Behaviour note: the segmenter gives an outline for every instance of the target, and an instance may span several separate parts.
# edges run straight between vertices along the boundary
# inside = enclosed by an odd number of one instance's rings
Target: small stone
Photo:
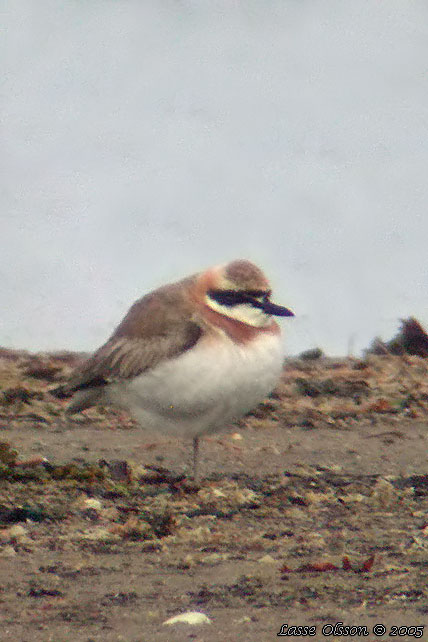
[[[83,507],[87,509],[92,509],[98,511],[102,510],[102,503],[98,500],[94,498],[86,498],[83,503]]]
[[[222,554],[214,552],[208,555],[207,555],[201,559],[202,563],[212,565],[216,564],[221,561],[225,560],[225,556]]]
[[[1,550],[0,548],[0,557],[12,557],[16,556],[16,552],[13,546],[9,545],[8,546],[4,546]]]
[[[271,555],[267,554],[262,557],[258,559],[258,563],[263,564],[276,564],[276,561]]]
[[[255,492],[250,489],[246,488],[241,489],[237,488],[234,492],[231,493],[231,497],[234,501],[239,506],[252,503],[259,500],[259,496]]]
[[[226,496],[226,494],[219,489],[218,488],[214,488],[213,490],[212,488],[212,494],[216,497],[221,498],[225,498]]]
[[[27,533],[26,528],[21,525],[15,525],[11,527],[7,531],[10,538],[17,540],[21,539],[27,536]]]
[[[360,503],[366,501],[366,496],[365,496],[360,493],[352,493],[347,495],[341,496],[341,502],[345,503],[345,504],[349,503],[353,503],[355,502]]]
[[[163,622],[163,625],[174,625],[180,623],[188,624],[192,625],[211,624],[212,622],[205,614],[198,612],[188,612],[175,616],[174,616]]]
[[[397,493],[395,489],[391,483],[385,479],[380,478],[376,483],[373,489],[370,499],[372,504],[378,507],[382,508],[386,508],[390,507],[397,502],[398,497]]]
[[[133,463],[129,465],[131,472],[132,478],[139,481],[143,481],[147,478],[153,478],[153,471],[141,465]]]
[[[248,616],[243,616],[243,617],[235,621],[238,624],[242,624],[251,623],[252,621],[252,619]]]
[[[182,560],[178,562],[178,568],[183,569],[188,569],[196,565],[196,563],[194,558],[191,554],[187,554]]]

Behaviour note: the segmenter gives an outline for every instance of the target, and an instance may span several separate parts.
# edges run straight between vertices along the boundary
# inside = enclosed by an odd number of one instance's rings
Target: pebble
[[[102,503],[98,500],[94,498],[88,498],[83,501],[83,507],[87,509],[92,509],[96,511],[100,511],[102,508]]]
[[[225,560],[229,556],[220,553],[214,552],[210,554],[205,556],[201,559],[201,562],[205,564],[213,565]]]
[[[4,546],[1,550],[0,548],[0,557],[12,557],[16,556],[16,552],[13,546],[9,545],[8,546]]]
[[[26,528],[21,525],[15,525],[11,527],[7,530],[9,537],[17,540],[22,539],[22,538],[27,536],[27,532]]]
[[[198,612],[186,612],[179,615],[174,616],[163,622],[163,625],[174,625],[180,623],[188,624],[192,625],[211,624],[212,622],[205,614]]]
[[[258,559],[258,563],[265,564],[276,564],[276,561],[271,555],[267,554],[262,557]]]

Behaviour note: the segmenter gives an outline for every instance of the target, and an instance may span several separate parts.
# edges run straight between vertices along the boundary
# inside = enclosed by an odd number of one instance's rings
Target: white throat
[[[255,327],[265,327],[269,325],[271,321],[271,315],[266,314],[262,309],[256,308],[248,303],[244,303],[228,306],[221,304],[217,302],[208,296],[206,296],[205,299],[206,304],[213,310],[221,314],[230,318],[235,319],[248,325]]]

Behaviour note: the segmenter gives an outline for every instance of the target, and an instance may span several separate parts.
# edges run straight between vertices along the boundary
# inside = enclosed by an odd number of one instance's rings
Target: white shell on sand
[[[174,616],[163,622],[163,625],[172,625],[180,623],[188,624],[193,625],[207,624],[211,624],[211,620],[207,616],[202,613],[198,612],[188,612],[175,616]]]

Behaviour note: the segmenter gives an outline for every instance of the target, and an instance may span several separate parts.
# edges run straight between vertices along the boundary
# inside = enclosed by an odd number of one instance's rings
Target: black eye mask
[[[207,294],[212,299],[218,303],[228,307],[232,307],[241,304],[249,304],[256,308],[261,309],[267,314],[277,316],[289,317],[294,316],[293,312],[287,308],[275,304],[269,301],[268,297],[269,295],[264,291],[246,291],[224,290],[209,290]],[[263,297],[262,302],[258,299]]]

